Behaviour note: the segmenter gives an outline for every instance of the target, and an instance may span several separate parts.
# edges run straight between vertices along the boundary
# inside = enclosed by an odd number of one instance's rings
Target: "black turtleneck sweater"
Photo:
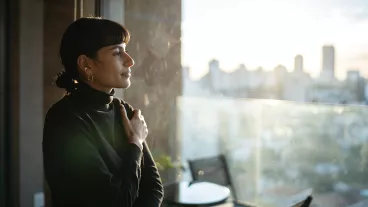
[[[130,119],[134,113],[131,106],[110,94],[95,90],[85,84],[81,84],[76,91],[64,97],[50,108],[45,119],[43,141],[43,152],[45,177],[51,191],[53,207],[70,207],[74,206],[83,207],[157,207],[161,205],[163,194],[163,188],[158,171],[147,144],[143,144],[143,151],[135,144],[128,143],[127,137],[122,124],[120,109],[120,104],[124,105]]]

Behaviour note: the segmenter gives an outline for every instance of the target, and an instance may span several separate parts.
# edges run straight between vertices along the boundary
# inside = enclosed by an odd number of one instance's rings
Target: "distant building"
[[[321,77],[325,79],[330,80],[334,79],[335,75],[335,50],[334,46],[330,45],[324,45],[322,49],[322,64]]]
[[[297,71],[296,71],[292,73],[288,73],[286,77],[283,80],[284,84],[283,85],[283,91],[282,96],[281,96],[283,100],[295,101],[299,102],[303,102],[307,101],[306,99],[306,95],[308,90],[311,86],[313,83],[311,77],[307,74],[303,72]]]
[[[345,79],[346,87],[350,89],[351,92],[357,94],[358,98],[357,96],[359,102],[365,102],[366,98],[365,97],[365,88],[366,82],[365,78],[363,78],[358,70],[350,70],[347,72],[346,81]]]
[[[298,71],[303,72],[304,67],[303,64],[303,56],[299,55],[297,55],[296,57],[295,55],[294,64],[294,71]]]
[[[306,100],[306,101],[311,102],[325,103],[336,104],[357,104],[359,101],[358,94],[353,92],[342,82],[339,82],[335,81],[337,82],[325,83],[316,83],[308,89]]]

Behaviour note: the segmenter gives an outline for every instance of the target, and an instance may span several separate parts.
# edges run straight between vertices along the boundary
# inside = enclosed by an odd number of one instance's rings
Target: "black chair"
[[[253,204],[239,201],[237,198],[236,190],[233,184],[229,170],[227,161],[224,155],[217,155],[219,156],[208,157],[192,160],[188,160],[189,167],[192,175],[193,181],[202,181],[215,183],[220,185],[229,187],[231,192],[232,200],[234,207],[257,207]],[[304,201],[296,205],[296,207],[309,207],[313,197],[309,196]]]
[[[299,206],[302,207],[310,207],[311,203],[312,203],[313,197],[312,196],[308,196],[304,202],[303,200],[303,203]]]
[[[208,157],[192,160],[188,160],[189,167],[192,175],[193,181],[201,181],[214,183],[220,185],[230,187],[231,195],[233,199],[234,207],[254,207],[254,205],[238,201],[236,191],[232,182],[228,166],[226,159],[224,155],[219,155],[212,157]]]

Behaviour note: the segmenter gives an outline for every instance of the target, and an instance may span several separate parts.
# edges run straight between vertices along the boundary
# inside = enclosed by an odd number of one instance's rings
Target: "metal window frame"
[[[83,10],[85,2],[86,3],[91,3],[91,1],[84,2],[84,0],[74,0],[74,20],[78,19],[79,18],[84,16],[84,10]],[[104,4],[102,0],[95,0],[93,1],[94,7],[93,17],[94,16],[100,17],[102,15],[103,7]]]
[[[11,98],[10,79],[11,81],[10,60],[10,0],[1,0],[0,3],[0,206],[12,206],[13,204],[11,180],[11,148],[11,128]]]
[[[103,5],[103,2],[100,0],[95,0],[95,16],[101,16],[102,14],[102,12],[101,12],[103,8],[102,9]]]

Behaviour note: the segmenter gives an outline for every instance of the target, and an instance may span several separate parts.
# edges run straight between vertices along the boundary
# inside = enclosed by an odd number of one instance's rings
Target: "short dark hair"
[[[97,58],[97,51],[103,47],[113,45],[124,43],[128,43],[130,39],[130,32],[123,26],[116,22],[98,17],[89,17],[87,18],[81,18],[70,24],[63,35],[60,46],[59,56],[65,70],[58,74],[55,81],[57,86],[60,88],[65,88],[68,93],[73,92],[77,87],[79,79],[77,60],[79,56],[83,54],[93,59]]]

